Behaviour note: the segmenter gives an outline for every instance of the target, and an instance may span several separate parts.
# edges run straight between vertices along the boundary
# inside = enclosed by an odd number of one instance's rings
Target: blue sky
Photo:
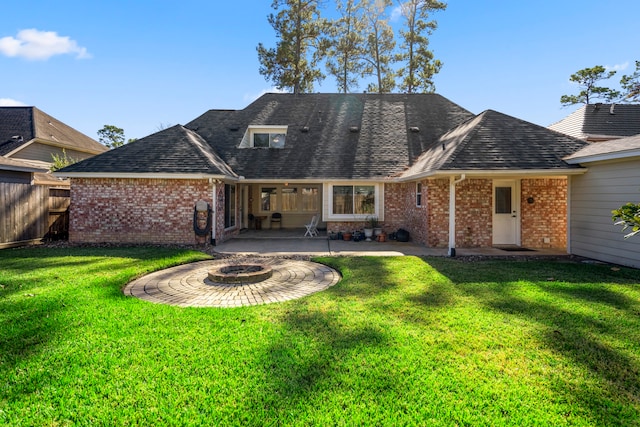
[[[266,17],[272,12],[270,0],[203,1],[67,0],[61,2],[31,0],[27,8],[22,2],[5,2],[2,7],[3,25],[0,31],[0,105],[33,105],[93,138],[104,124],[122,127],[127,138],[140,138],[169,125],[184,124],[210,109],[241,109],[272,87],[258,72],[257,43],[273,47],[276,41]],[[630,74],[640,56],[640,0],[545,0],[531,1],[509,0],[450,0],[446,10],[435,14],[439,26],[431,38],[431,48],[445,66],[435,78],[436,91],[474,113],[493,109],[546,127],[570,113],[577,107],[562,108],[559,102],[560,95],[577,93],[578,89],[568,81],[569,75],[582,68],[603,65],[620,71],[608,84],[614,87],[622,74]],[[336,84],[328,79],[315,89],[320,92],[336,92]],[[325,9],[330,16],[334,8],[332,0],[327,0]]]

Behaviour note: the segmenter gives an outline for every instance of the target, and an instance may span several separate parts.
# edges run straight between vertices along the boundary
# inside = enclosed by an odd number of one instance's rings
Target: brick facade
[[[534,248],[548,248],[565,249],[567,245],[567,220],[568,184],[566,178],[550,178],[548,179],[525,179],[521,180],[522,246]],[[532,199],[530,204],[528,198]],[[548,238],[548,243],[544,240]]]
[[[143,243],[164,244],[190,244],[197,243],[193,228],[193,212],[195,204],[198,200],[203,200],[212,205],[213,184],[206,180],[153,179],[73,178],[71,186],[70,223],[69,241],[75,243],[124,243],[139,244]],[[224,240],[224,217],[221,209],[217,209],[216,216],[217,229],[216,233],[217,239]],[[224,185],[217,185],[222,188],[222,206],[224,206]],[[220,228],[220,218],[222,218],[222,228]]]
[[[197,240],[193,230],[193,207],[198,200],[204,200],[216,208],[213,220],[217,244],[238,233],[238,227],[224,230],[224,184],[213,184],[209,180],[149,179],[106,179],[72,178],[69,241],[76,243],[125,243],[184,244],[203,243],[203,239]],[[412,240],[430,247],[447,248],[449,224],[449,178],[422,180],[422,206],[416,206],[416,182],[402,183],[387,183],[384,187],[385,215],[380,225],[387,234],[403,228],[409,231]],[[527,178],[520,181],[521,246],[535,248],[566,248],[567,228],[567,178]],[[492,246],[493,183],[491,179],[474,179],[465,179],[456,185],[456,248],[488,247]],[[348,231],[364,228],[364,221],[327,223],[328,231]],[[216,200],[212,200],[214,185]]]

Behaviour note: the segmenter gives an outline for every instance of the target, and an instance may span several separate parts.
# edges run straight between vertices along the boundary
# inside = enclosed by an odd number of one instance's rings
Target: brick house
[[[71,178],[71,213],[70,236],[71,242],[194,243],[195,204],[202,200],[210,206],[212,219],[206,235],[214,242],[226,241],[250,225],[269,227],[273,213],[282,214],[281,228],[302,228],[315,213],[321,216],[320,226],[334,232],[362,228],[368,217],[376,216],[387,233],[402,228],[409,230],[412,240],[431,247],[486,247],[498,245],[567,248],[567,177],[586,171],[579,165],[570,165],[561,159],[583,147],[585,142],[488,109],[477,116],[438,94],[266,94],[242,110],[211,110],[183,126],[177,125],[64,169],[58,173]]]

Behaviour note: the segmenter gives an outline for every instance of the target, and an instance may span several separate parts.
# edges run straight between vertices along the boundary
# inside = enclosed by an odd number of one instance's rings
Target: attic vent
[[[16,135],[12,136],[12,139],[19,142],[23,142],[24,141],[22,136],[20,135]]]
[[[420,132],[420,131],[419,127],[415,126],[411,127],[410,126],[409,130],[414,133],[416,133]]]
[[[229,128],[230,131],[237,131],[239,130],[239,126],[235,125],[231,126]]]
[[[359,127],[355,126],[351,126],[349,129],[349,131],[352,133],[356,133],[360,131]]]
[[[308,126],[304,126],[299,130],[303,133],[307,133],[309,132],[309,128]]]

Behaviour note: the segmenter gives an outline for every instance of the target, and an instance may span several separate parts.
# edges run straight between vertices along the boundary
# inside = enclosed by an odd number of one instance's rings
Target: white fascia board
[[[640,149],[634,149],[630,150],[624,150],[612,152],[595,154],[582,156],[578,156],[564,159],[568,164],[575,164],[595,162],[600,161],[617,160],[627,158],[636,157],[640,157]]]
[[[54,172],[53,175],[58,177],[79,178],[104,178],[127,179],[212,179],[228,181],[239,181],[239,177],[234,177],[223,175],[199,174],[183,174],[161,173],[115,173],[75,172]]]
[[[401,182],[414,181],[426,178],[448,177],[453,176],[466,175],[467,178],[472,177],[520,177],[524,176],[547,177],[552,177],[583,174],[588,170],[585,168],[568,168],[564,169],[529,169],[519,170],[515,169],[509,170],[443,170],[427,172],[399,178],[392,181]]]

